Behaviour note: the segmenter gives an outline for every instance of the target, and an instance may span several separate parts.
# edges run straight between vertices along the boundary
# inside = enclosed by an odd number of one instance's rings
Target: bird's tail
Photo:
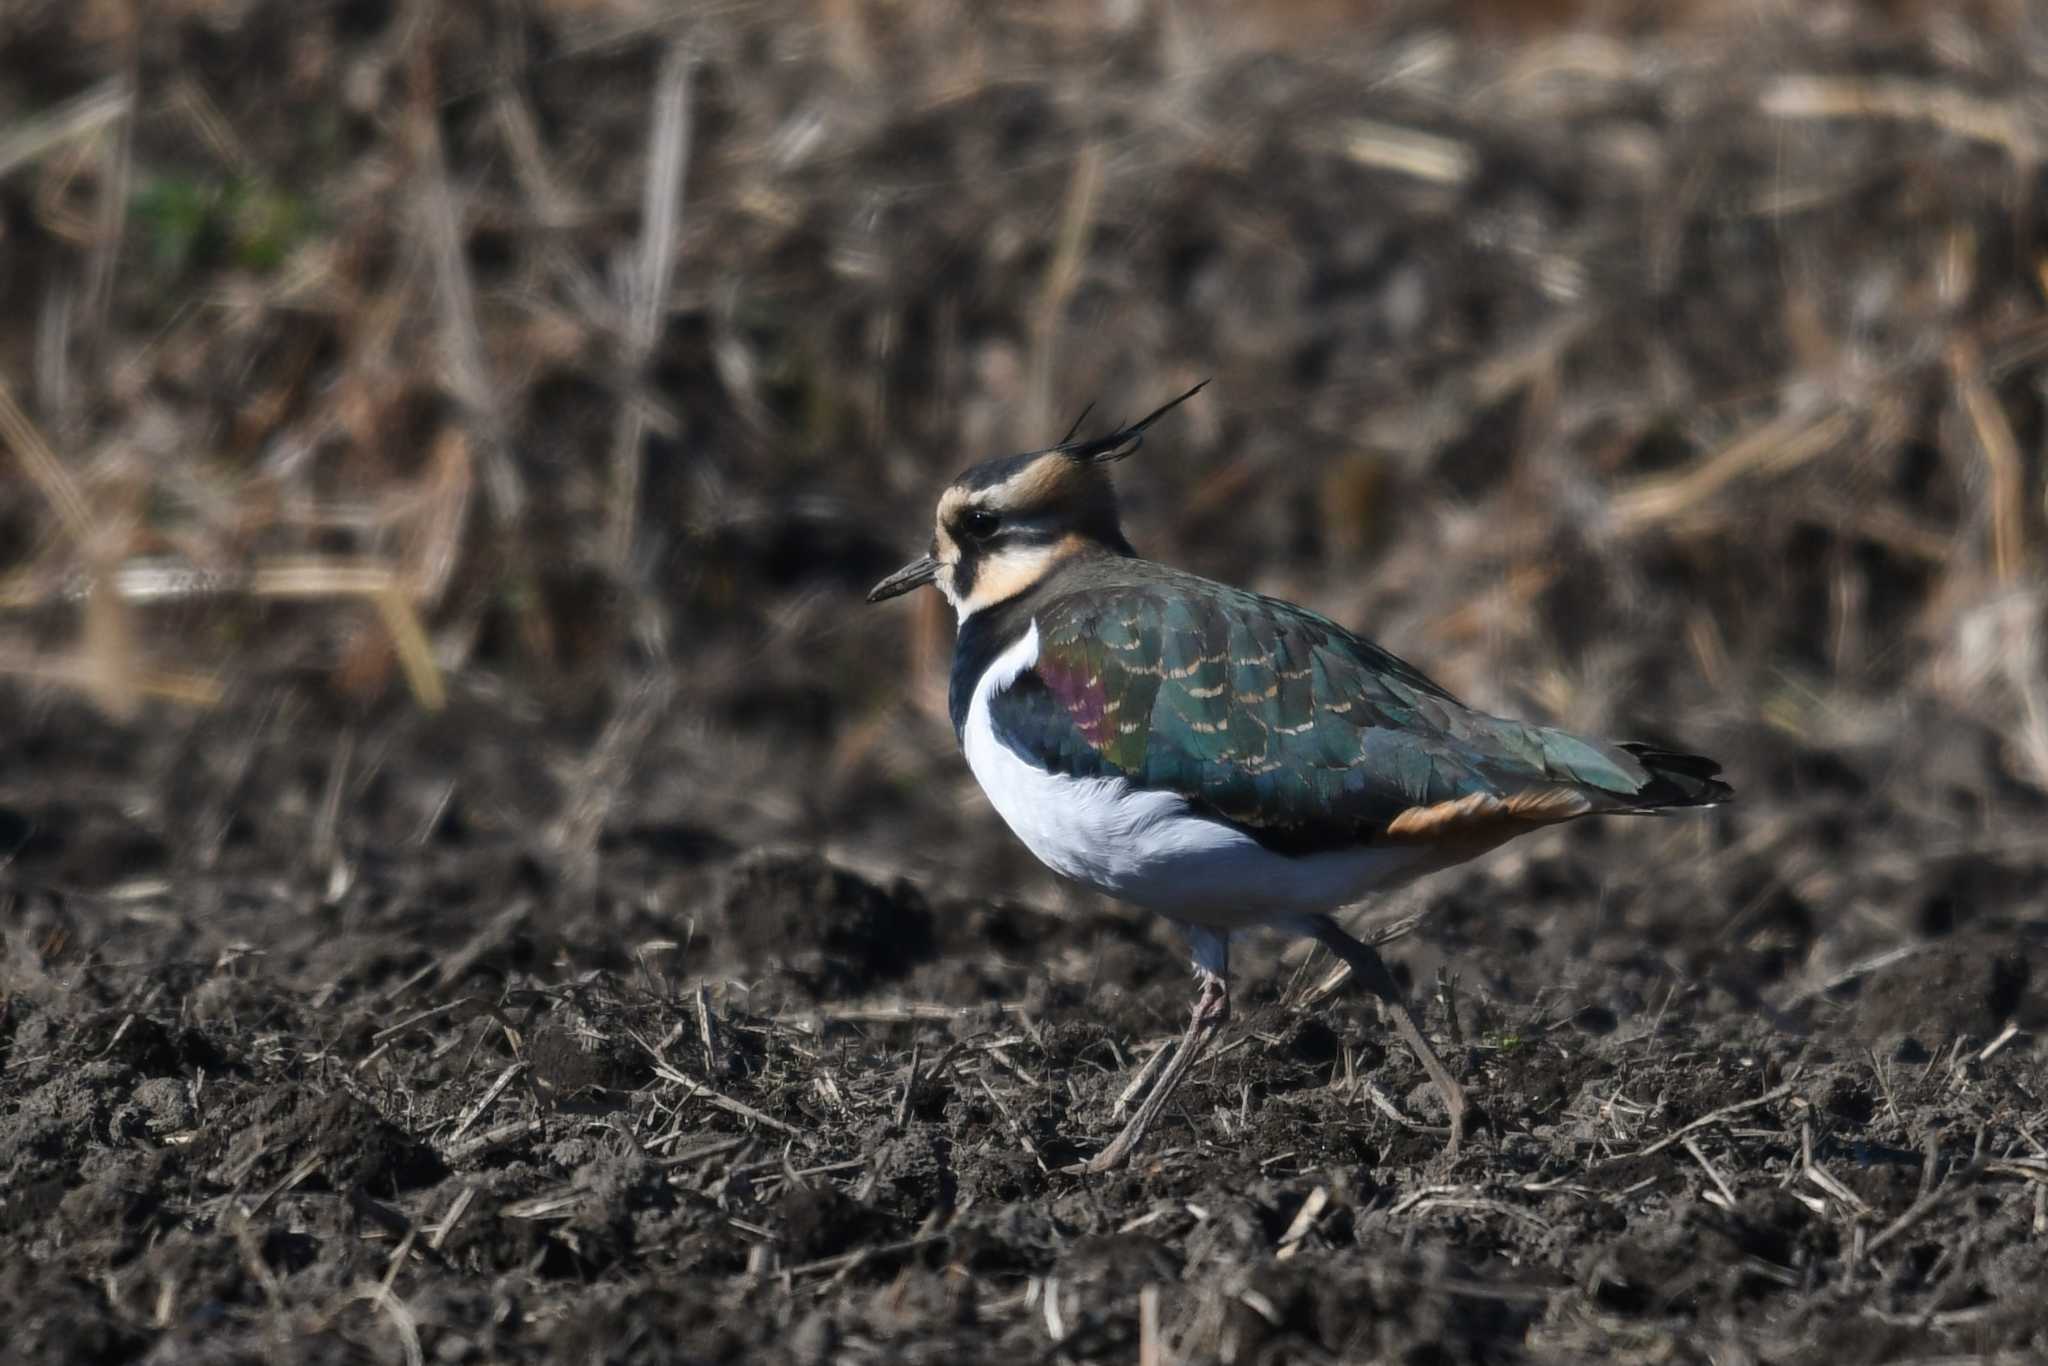
[[[1532,812],[1541,807],[1549,820],[1572,819],[1583,815],[1644,813],[1714,806],[1733,799],[1733,788],[1720,778],[1721,766],[1710,758],[1639,743],[1597,739],[1554,728],[1493,720],[1490,738],[1496,751],[1514,757],[1485,775],[1507,792],[1520,794],[1525,807]]]
[[[1652,811],[1674,808],[1714,806],[1732,800],[1734,793],[1732,787],[1720,778],[1721,766],[1714,760],[1698,755],[1670,751],[1639,743],[1622,743],[1618,747],[1632,757],[1647,774],[1647,781],[1636,789],[1629,810]]]

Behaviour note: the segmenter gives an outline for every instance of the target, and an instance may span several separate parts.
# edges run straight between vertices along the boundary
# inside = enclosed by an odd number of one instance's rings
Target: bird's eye
[[[963,525],[968,534],[979,539],[984,539],[994,534],[1002,523],[999,514],[982,509],[975,509],[967,512],[963,519]]]

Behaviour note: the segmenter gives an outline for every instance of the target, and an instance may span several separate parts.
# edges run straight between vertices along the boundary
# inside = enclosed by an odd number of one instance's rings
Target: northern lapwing
[[[1317,939],[1390,1007],[1396,1025],[1445,1102],[1452,1155],[1464,1132],[1464,1093],[1426,1040],[1380,955],[1331,918],[1337,909],[1481,854],[1516,836],[1583,816],[1711,806],[1732,796],[1714,760],[1634,743],[1614,743],[1490,715],[1467,706],[1410,664],[1313,611],[1139,558],[1121,528],[1108,468],[1138,450],[1149,427],[1204,386],[1198,385],[1144,418],[1106,434],[974,464],[941,493],[930,550],[873,587],[870,603],[934,584],[957,611],[958,629],[949,692],[951,720],[969,765],[994,808],[1029,849],[1055,872],[1176,921],[1190,946],[1200,991],[1184,1038],[1137,1113],[1086,1169],[1104,1172],[1127,1159],[1229,1011],[1228,951],[1231,934],[1258,926]]]

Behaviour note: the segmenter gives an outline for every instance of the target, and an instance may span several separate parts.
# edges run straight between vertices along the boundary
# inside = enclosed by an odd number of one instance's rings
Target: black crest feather
[[[1119,426],[1108,434],[1094,438],[1076,439],[1071,430],[1066,439],[1049,449],[1078,462],[1091,464],[1108,463],[1128,457],[1141,446],[1146,430],[1163,416],[1201,391],[1210,381],[1205,379],[1184,393],[1164,404],[1136,422]]]

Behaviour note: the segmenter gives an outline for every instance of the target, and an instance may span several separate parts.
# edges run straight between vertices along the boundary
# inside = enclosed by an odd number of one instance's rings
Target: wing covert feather
[[[992,718],[1004,743],[1045,767],[1079,777],[1124,775],[1143,785],[1170,790],[1284,853],[1350,847],[1382,837],[1403,813],[1468,798],[1479,802],[1563,786],[1585,791],[1611,809],[1639,790],[1647,777],[1630,755],[1615,747],[1473,711],[1406,663],[1312,612],[1257,595],[1203,582],[1202,593],[1174,592],[1151,582],[1094,588],[1046,601],[1034,613],[1041,639],[1037,664],[991,700]]]

